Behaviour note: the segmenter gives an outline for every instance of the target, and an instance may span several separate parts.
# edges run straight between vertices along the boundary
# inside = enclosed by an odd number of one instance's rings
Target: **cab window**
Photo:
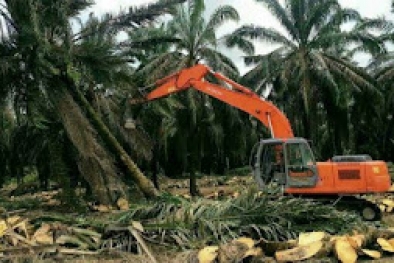
[[[288,164],[291,166],[307,166],[314,165],[315,161],[308,145],[304,143],[290,143],[286,145]]]

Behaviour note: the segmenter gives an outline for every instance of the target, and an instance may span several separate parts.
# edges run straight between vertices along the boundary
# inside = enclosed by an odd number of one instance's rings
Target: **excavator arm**
[[[198,64],[198,65],[179,71],[179,72],[160,80],[155,83],[156,88],[145,96],[144,101],[149,101],[164,97],[177,92],[192,88],[233,106],[255,117],[269,129],[273,138],[280,138],[284,139],[294,137],[289,121],[283,113],[273,104],[261,98],[255,93],[245,87],[218,73],[211,71],[206,65]],[[219,85],[208,82],[204,79],[209,73],[217,79],[227,84],[226,86]],[[134,99],[131,103],[135,103]],[[225,87],[228,85],[230,88]]]

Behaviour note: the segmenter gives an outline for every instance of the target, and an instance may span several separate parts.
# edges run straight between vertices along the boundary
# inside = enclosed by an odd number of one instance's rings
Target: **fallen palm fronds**
[[[150,204],[146,204],[136,207],[125,213],[119,218],[119,223],[126,223],[132,220],[141,221],[150,233],[155,233],[154,237],[159,243],[172,244],[186,248],[198,247],[201,243],[229,241],[241,235],[247,235],[256,239],[263,238],[274,241],[280,241],[294,238],[297,232],[305,230],[320,230],[330,232],[339,232],[350,228],[358,222],[356,215],[337,211],[333,207],[324,205],[308,200],[280,196],[273,199],[270,195],[253,191],[249,191],[235,198],[231,198],[224,200],[208,200],[204,199],[190,200],[173,196],[167,197]]]
[[[1,246],[0,253],[0,258],[4,259],[19,256],[37,255],[52,256],[59,254],[81,256],[87,256],[98,255],[103,252],[109,251],[113,249],[119,249],[119,244],[109,232],[103,230],[99,232],[90,227],[85,228],[67,225],[63,223],[56,221],[48,223],[48,217],[45,217],[45,223],[40,223],[36,228],[33,222],[42,221],[36,218],[32,220],[18,216],[12,216],[0,221],[0,242]],[[137,222],[132,222],[127,228],[128,252],[142,252],[147,255],[152,263],[157,262],[141,235],[143,229],[142,225]],[[114,246],[107,245],[111,240],[114,244]]]
[[[154,202],[136,206],[125,212],[111,214],[112,222],[105,222],[100,218],[94,222],[82,218],[44,215],[29,219],[21,216],[9,216],[0,221],[0,258],[12,257],[19,254],[39,254],[41,258],[56,256],[70,256],[97,257],[107,253],[126,253],[130,255],[144,255],[145,262],[162,262],[160,256],[152,251],[152,247],[179,254],[169,262],[209,263],[248,262],[295,262],[311,258],[318,260],[334,256],[342,262],[354,262],[361,257],[374,259],[394,254],[394,232],[390,229],[381,229],[370,227],[358,228],[358,232],[346,235],[335,236],[339,233],[350,233],[353,228],[361,222],[356,215],[337,211],[333,207],[303,199],[297,199],[280,196],[276,198],[261,192],[249,191],[236,197],[223,200],[194,199],[190,200],[172,196],[165,196]],[[124,204],[125,209],[130,205],[122,200]],[[174,252],[182,248],[184,253]],[[314,232],[304,232],[305,229]]]

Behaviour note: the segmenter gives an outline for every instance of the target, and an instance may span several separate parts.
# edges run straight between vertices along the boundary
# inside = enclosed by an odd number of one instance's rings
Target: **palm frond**
[[[373,92],[379,93],[376,87],[376,80],[365,71],[361,68],[360,68],[345,60],[326,54],[324,54],[325,61],[332,71],[333,70],[337,74],[341,75],[345,79],[347,79],[352,82],[357,86],[366,88]]]
[[[123,11],[116,15],[108,14],[105,15],[105,19],[101,21],[102,27],[106,27],[111,28],[111,30],[121,31],[128,28],[135,29],[151,24],[155,19],[164,14],[172,13],[174,6],[185,2],[187,0],[161,0],[156,3],[149,4],[144,6],[136,7],[130,7],[128,11],[126,12]],[[82,30],[76,33],[73,37],[74,41],[77,41],[96,33],[88,30]]]
[[[230,78],[234,79],[238,78],[239,74],[238,68],[237,67],[232,60],[227,57],[223,54],[218,51],[208,48],[201,48],[200,52],[204,61],[206,61],[209,66],[213,69],[221,72],[225,75],[230,77]]]
[[[283,197],[272,199],[268,196],[261,196],[254,191],[248,190],[238,198],[221,201],[211,201],[200,199],[196,201],[189,201],[179,198],[169,196],[153,204],[136,207],[119,218],[119,222],[130,222],[130,220],[137,220],[142,222],[146,231],[159,231],[159,236],[164,237],[163,243],[175,243],[185,248],[194,247],[195,241],[200,240],[199,245],[209,242],[223,242],[242,235],[250,236],[257,239],[262,238],[279,241],[291,239],[300,231],[311,229],[315,230],[336,231],[344,231],[349,223],[354,220],[355,216],[336,211],[331,206],[317,205],[313,202],[305,199],[298,199]],[[179,234],[185,238],[178,238],[181,242],[173,237]],[[302,223],[307,220],[308,224]]]
[[[254,44],[250,41],[240,36],[233,34],[228,34],[221,38],[224,40],[226,46],[230,48],[232,48],[236,47],[248,55],[252,55],[255,51]]]
[[[355,27],[355,30],[360,31],[371,30],[388,31],[392,30],[394,26],[392,22],[384,18],[377,18],[367,19],[363,18]]]
[[[181,4],[185,2],[185,0],[162,0],[155,3],[149,4],[145,6],[139,7],[133,7],[129,8],[128,12],[121,14],[117,17],[114,17],[113,21],[113,25],[119,27],[131,27],[131,28],[149,23],[161,15],[168,13],[173,10],[173,5]]]
[[[324,85],[324,87],[328,87],[328,89],[330,93],[332,98],[334,98],[335,104],[338,102],[339,98],[339,88],[337,83],[337,79],[333,76],[331,71],[324,58],[323,55],[318,52],[311,52],[311,56],[312,60],[316,63],[313,63],[314,67],[313,74],[315,74],[319,80],[319,84],[317,85]],[[318,90],[321,87],[317,87]]]
[[[281,23],[286,30],[294,40],[299,38],[299,33],[295,27],[294,25],[294,21],[290,21],[290,14],[283,8],[278,0],[256,0],[257,2],[261,2],[265,4],[266,6],[270,11]]]
[[[243,81],[247,83],[249,87],[250,86],[254,88],[255,92],[259,93],[263,93],[265,88],[267,84],[271,84],[278,78],[280,74],[283,69],[284,54],[282,54],[283,48],[279,48],[271,53],[266,55],[254,56],[247,56],[244,58],[246,65],[255,64],[257,65],[242,77]]]
[[[188,12],[190,15],[190,23],[193,24],[197,24],[203,15],[203,13],[205,10],[205,5],[204,0],[195,0],[191,1],[188,1]]]
[[[220,6],[219,8],[214,11],[209,20],[207,23],[207,28],[210,29],[216,29],[220,26],[225,22],[229,21],[233,21],[238,22],[240,18],[238,13],[236,9],[231,6]]]
[[[311,31],[314,27],[317,31],[320,27],[326,23],[328,18],[332,15],[334,8],[335,10],[339,9],[339,5],[337,0],[328,0],[313,6],[311,9],[307,19],[305,22],[305,35],[304,40],[308,40],[312,32]]]
[[[267,28],[250,25],[251,26],[243,26],[235,30],[232,34],[237,37],[242,37],[264,41],[275,44],[280,44],[285,45],[292,48],[296,48],[296,45],[290,40],[288,38],[277,31],[276,30]]]
[[[341,32],[340,26],[348,22],[357,22],[361,20],[361,16],[360,15],[356,10],[352,9],[344,8],[342,8],[336,12],[329,17],[328,21],[321,25],[317,32],[316,32],[314,37],[312,38],[311,42],[316,41],[318,41],[318,39],[323,38],[328,34],[338,33]]]
[[[169,74],[180,70],[181,68],[186,66],[185,61],[182,55],[179,51],[173,51],[175,52],[170,52],[162,54],[153,59],[150,63],[146,65],[138,71],[141,74],[147,76],[147,83],[145,84],[150,84],[159,79]],[[174,62],[177,61],[177,63]]]
[[[69,16],[73,17],[77,15],[81,12],[87,8],[92,6],[94,3],[94,1],[92,0],[71,0],[73,1],[69,1],[69,10],[70,10],[68,14]]]

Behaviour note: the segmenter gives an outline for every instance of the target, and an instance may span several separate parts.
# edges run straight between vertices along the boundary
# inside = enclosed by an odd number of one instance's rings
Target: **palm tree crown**
[[[356,27],[352,30],[346,31],[342,30],[343,24],[350,21],[361,22],[361,17],[356,11],[349,9],[342,9],[337,0],[324,0],[320,1],[304,0],[286,0],[283,6],[279,0],[257,0],[265,5],[275,18],[280,22],[285,33],[271,28],[256,26],[244,26],[236,30],[233,34],[241,38],[256,39],[273,44],[278,47],[268,54],[248,56],[244,58],[247,65],[254,65],[252,70],[245,75],[245,81],[255,86],[257,90],[264,88],[268,84],[274,84],[275,94],[282,96],[284,110],[290,113],[289,116],[298,133],[303,132],[306,138],[316,139],[317,133],[319,108],[325,112],[330,108],[339,107],[339,99],[346,94],[345,89],[375,89],[374,80],[364,71],[351,62],[345,54],[343,47],[349,44],[362,43],[366,50],[382,51],[383,46],[363,27]],[[302,120],[296,121],[297,117],[291,114],[295,112],[303,116]],[[301,113],[297,112],[296,108],[301,109]]]

